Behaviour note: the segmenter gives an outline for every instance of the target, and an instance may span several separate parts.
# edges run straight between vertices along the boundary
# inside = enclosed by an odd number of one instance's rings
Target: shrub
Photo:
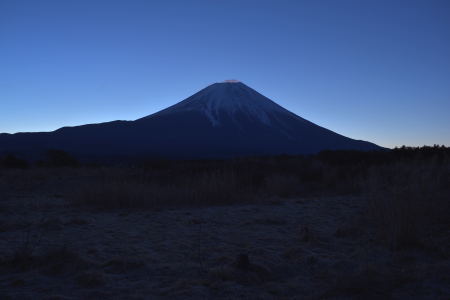
[[[79,165],[79,164],[78,160],[67,152],[62,150],[51,149],[46,152],[46,157],[44,162],[41,163],[45,166],[52,167],[75,167]]]
[[[9,168],[25,169],[29,167],[29,165],[27,161],[19,158],[11,154],[10,154],[0,159],[0,167]]]

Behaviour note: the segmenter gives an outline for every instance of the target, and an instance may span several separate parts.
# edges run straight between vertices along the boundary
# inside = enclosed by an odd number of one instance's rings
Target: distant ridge
[[[32,153],[36,155],[48,149],[62,149],[80,157],[93,158],[110,157],[149,156],[173,158],[219,158],[256,155],[299,154],[310,154],[325,150],[347,149],[352,150],[378,150],[383,149],[373,143],[351,139],[319,126],[296,115],[239,81],[233,79],[211,85],[182,101],[158,112],[134,121],[116,121],[71,127],[64,127],[52,132],[5,134],[0,134],[0,153],[12,152],[26,155]]]

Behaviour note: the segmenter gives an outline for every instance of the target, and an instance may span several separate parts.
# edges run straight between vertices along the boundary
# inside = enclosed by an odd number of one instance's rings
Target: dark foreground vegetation
[[[146,262],[133,262],[122,254],[102,267],[88,268],[89,263],[69,241],[50,247],[41,247],[39,233],[42,229],[55,227],[62,231],[68,226],[83,226],[91,222],[83,216],[122,216],[159,213],[170,219],[173,211],[183,210],[190,216],[202,211],[203,215],[188,219],[189,224],[201,226],[216,212],[239,206],[274,208],[292,203],[305,206],[304,211],[311,210],[303,218],[321,217],[305,224],[304,220],[289,221],[291,217],[289,210],[276,216],[257,217],[251,214],[243,215],[252,225],[273,228],[295,223],[298,243],[306,245],[301,251],[295,247],[282,250],[287,259],[303,254],[302,267],[312,267],[321,256],[302,253],[325,247],[321,235],[333,228],[333,247],[338,247],[342,237],[355,248],[363,244],[371,249],[380,248],[386,256],[408,252],[406,266],[417,266],[422,261],[432,261],[439,266],[439,273],[449,274],[450,230],[450,148],[435,146],[418,148],[403,147],[381,152],[327,151],[311,156],[287,156],[244,158],[229,160],[170,161],[149,159],[120,165],[103,165],[83,164],[63,151],[51,150],[43,161],[31,163],[11,155],[0,157],[0,235],[15,231],[15,238],[8,244],[4,239],[0,253],[0,273],[20,274],[39,271],[44,276],[73,273],[75,283],[84,288],[101,288],[106,284],[109,270],[118,268],[123,272],[145,267]],[[360,297],[390,297],[394,289],[424,278],[410,278],[393,267],[392,259],[386,259],[379,267],[366,263],[349,277],[333,273],[311,275],[314,279],[309,286],[326,290],[313,292],[304,287],[307,298]],[[208,286],[219,280],[226,282],[232,281],[242,286],[271,282],[287,282],[282,276],[276,281],[276,263],[270,268],[252,264],[252,257],[257,256],[245,247],[238,247],[226,268],[208,267]],[[450,292],[450,277],[436,278],[439,289],[429,289],[429,296],[445,299],[446,291]],[[0,295],[22,295],[12,290],[26,286],[27,279],[16,276],[9,287],[0,285]],[[21,209],[26,209],[28,215],[40,213],[43,217],[31,217],[16,224],[10,219]],[[58,216],[46,216],[54,203],[60,203],[53,213],[71,212],[70,218],[64,221]],[[281,295],[286,298],[295,298],[303,289],[296,285],[290,294]],[[418,298],[427,298],[427,287],[418,290]],[[212,259],[199,262],[200,273]],[[193,255],[208,255],[197,253],[200,243],[188,252]],[[412,251],[424,253],[420,258],[410,258]],[[259,229],[259,240],[267,234],[267,229]],[[200,235],[208,236],[208,227],[204,226]],[[326,255],[336,255],[340,250],[332,249]],[[321,223],[336,222],[330,225],[311,225]],[[214,297],[221,296],[220,291],[215,291]],[[240,297],[238,292],[230,297]]]

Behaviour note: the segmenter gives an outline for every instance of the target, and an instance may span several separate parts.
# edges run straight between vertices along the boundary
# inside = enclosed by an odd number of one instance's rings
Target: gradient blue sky
[[[366,0],[327,0],[291,1],[236,0],[124,1],[0,0],[0,132],[49,131],[63,126],[117,120],[131,120],[150,114],[184,99],[209,84],[227,79],[238,79],[295,113],[315,123],[352,138],[368,140],[387,147],[399,145],[450,144],[450,1],[444,0]]]

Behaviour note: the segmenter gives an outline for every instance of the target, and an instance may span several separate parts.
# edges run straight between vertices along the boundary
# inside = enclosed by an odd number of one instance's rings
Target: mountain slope
[[[84,157],[119,156],[155,156],[162,157],[195,158],[229,157],[246,155],[301,154],[314,153],[328,149],[376,150],[381,148],[372,143],[350,139],[314,124],[294,114],[242,83],[233,81],[213,84],[182,101],[163,110],[135,121],[117,121],[72,127],[64,127],[53,132],[41,133],[20,133],[12,135],[6,134],[0,135],[0,152],[39,152],[51,148],[62,149]]]

